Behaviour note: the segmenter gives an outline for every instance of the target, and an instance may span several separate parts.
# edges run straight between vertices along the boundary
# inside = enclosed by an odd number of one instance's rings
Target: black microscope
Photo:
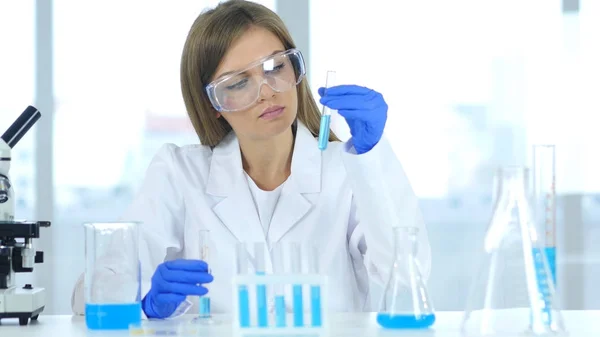
[[[29,106],[2,136],[0,140],[0,318],[19,318],[19,325],[28,325],[29,319],[36,320],[45,307],[45,290],[41,288],[35,288],[28,284],[21,287],[15,284],[15,277],[16,273],[32,272],[35,263],[43,263],[43,252],[33,249],[33,239],[40,238],[40,228],[50,226],[50,222],[44,221],[16,221],[14,217],[15,202],[13,189],[9,177],[11,157],[11,150],[23,136],[35,123],[42,116],[36,108]]]

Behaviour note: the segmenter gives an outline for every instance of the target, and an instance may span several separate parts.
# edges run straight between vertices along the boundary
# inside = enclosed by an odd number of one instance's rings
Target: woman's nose
[[[265,100],[269,98],[272,98],[276,93],[276,91],[268,84],[266,80],[263,80],[263,81],[260,86],[260,92],[259,96],[261,100]]]

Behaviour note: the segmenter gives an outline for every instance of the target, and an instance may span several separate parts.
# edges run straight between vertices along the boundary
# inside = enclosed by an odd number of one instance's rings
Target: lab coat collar
[[[241,153],[238,140],[234,133],[230,132],[213,150],[206,192],[211,195],[226,198],[212,208],[224,224],[239,241],[265,242],[263,231],[242,166]],[[291,174],[283,188],[269,228],[268,236],[272,242],[279,241],[312,207],[312,203],[302,194],[313,193],[319,193],[321,189],[321,151],[318,150],[317,141],[305,125],[298,121],[291,167]]]

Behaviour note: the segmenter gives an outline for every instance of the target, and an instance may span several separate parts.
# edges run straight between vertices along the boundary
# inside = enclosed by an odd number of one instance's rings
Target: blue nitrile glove
[[[181,259],[164,262],[158,266],[151,280],[151,289],[142,301],[142,307],[145,313],[148,318],[166,318],[172,315],[180,304],[185,300],[188,295],[203,296],[209,291],[205,288],[198,284],[212,283],[213,277],[208,272],[208,266],[206,262],[198,260],[188,260]]]
[[[382,136],[387,118],[387,111],[388,107],[382,95],[378,92],[364,87],[353,85],[341,85],[328,88],[319,88],[318,92],[321,97],[320,103],[332,109],[337,110],[340,115],[344,117],[349,126],[352,137],[351,141],[357,153],[360,154],[368,152],[378,143]]]

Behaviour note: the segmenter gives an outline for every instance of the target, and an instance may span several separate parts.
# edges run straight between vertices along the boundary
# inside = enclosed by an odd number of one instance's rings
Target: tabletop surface
[[[436,312],[436,322],[431,330],[411,331],[385,330],[378,326],[375,319],[376,313],[357,313],[331,314],[330,319],[331,326],[328,337],[352,336],[370,337],[381,336],[409,336],[454,337],[460,336],[459,329],[460,323],[463,316],[463,312]],[[19,326],[17,320],[3,319],[0,325],[0,337],[58,336],[63,337],[96,336],[135,336],[128,331],[89,331],[86,327],[84,317],[67,315],[42,315],[37,322],[33,322],[26,326]],[[600,337],[600,311],[563,311],[564,320],[570,337]],[[197,331],[193,334],[208,337],[215,336],[235,336],[234,331],[229,323],[227,316],[216,315],[214,319],[221,323],[201,333]],[[175,321],[165,321],[159,322],[153,321],[152,324],[157,324],[167,327]],[[166,327],[161,334],[137,334],[137,336],[168,335],[164,331],[170,331]],[[188,323],[192,320],[193,315],[180,318]],[[190,334],[178,334],[187,336]]]

